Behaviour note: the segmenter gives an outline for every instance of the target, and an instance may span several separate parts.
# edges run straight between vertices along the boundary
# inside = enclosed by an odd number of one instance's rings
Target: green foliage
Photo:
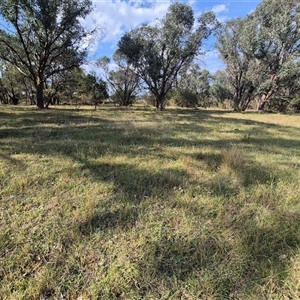
[[[297,96],[291,101],[290,105],[295,112],[300,112],[300,97],[299,95]]]
[[[177,89],[172,91],[170,96],[172,103],[173,101],[175,105],[181,107],[197,107],[198,103],[198,99],[197,94],[187,90],[183,90]]]
[[[109,58],[104,56],[97,61],[97,66],[103,70],[106,79],[113,93],[114,102],[115,102],[122,106],[127,106],[132,105],[140,89],[141,84],[139,76],[133,72],[130,65],[119,51],[116,51],[113,57],[113,61],[119,67],[115,70],[110,70],[109,66],[110,62]]]
[[[85,79],[85,89],[86,94],[91,94],[92,96],[92,100],[95,107],[109,97],[108,92],[107,85],[105,81],[101,79],[98,79],[96,75],[94,74],[87,74],[86,78]]]
[[[232,101],[234,96],[233,95],[232,87],[229,82],[227,72],[225,71],[217,71],[213,77],[212,80],[212,85],[210,88],[210,97],[212,102],[217,106],[221,105],[222,107],[226,106],[228,108],[233,108]],[[229,102],[229,105],[227,105],[227,102]]]
[[[282,113],[286,111],[289,105],[289,103],[288,99],[283,99],[285,98],[280,97],[280,95],[277,97],[275,96],[270,99],[270,101],[267,106],[268,110],[276,112],[282,112]]]
[[[207,13],[200,16],[195,25],[193,9],[187,4],[175,2],[171,4],[166,15],[162,20],[158,20],[154,25],[143,25],[131,31],[123,36],[118,44],[118,52],[124,56],[135,72],[144,82],[156,99],[156,105],[157,109],[162,109],[166,95],[173,86],[180,71],[188,67],[199,53],[200,54],[203,40],[211,34],[217,23],[212,13]]]
[[[287,2],[280,0],[265,0],[260,3],[255,11],[243,19],[236,19],[228,21],[218,33],[218,38],[216,46],[222,58],[226,64],[226,69],[233,96],[233,100],[236,110],[242,110],[246,109],[252,99],[257,99],[258,105],[258,110],[263,110],[266,104],[279,110],[284,110],[289,102],[286,97],[282,102],[279,98],[289,90],[287,97],[292,98],[299,90],[299,83],[298,85],[299,72],[300,16],[298,1],[294,0]]]
[[[211,94],[215,99],[216,97],[217,101],[222,103],[223,102],[226,100],[233,99],[233,96],[230,90],[227,88],[219,84],[214,84],[211,88]]]
[[[84,18],[91,12],[92,4],[91,0],[71,1],[67,0],[57,1],[55,0],[43,1],[36,0],[32,1],[2,0],[0,6],[0,14],[11,30],[0,29],[0,46],[2,50],[0,54],[1,59],[8,62],[16,67],[22,75],[30,79],[36,88],[37,105],[40,109],[44,107],[43,93],[45,80],[53,75],[79,66],[84,60],[86,56],[86,50],[82,48],[82,43],[93,33],[83,28],[80,22],[80,18]]]
[[[48,88],[45,91],[48,100],[53,104],[74,104],[77,106],[83,105],[83,104],[96,106],[102,102],[109,97],[108,92],[107,83],[98,77],[94,74],[86,74],[81,68],[77,68],[70,71],[51,77],[51,81],[47,83]]]
[[[216,47],[219,52],[221,57],[226,64],[226,72],[228,80],[232,90],[232,98],[235,110],[240,111],[244,111],[248,106],[255,88],[249,75],[249,71],[252,62],[250,58],[250,54],[247,52],[248,48],[247,41],[248,36],[245,36],[245,20],[241,19],[235,19],[229,21],[223,25],[223,27],[218,30]],[[214,88],[214,92],[218,98],[222,98],[226,88],[218,85]]]
[[[12,65],[8,64],[3,64],[2,67],[1,75],[1,79],[2,93],[7,100],[7,103],[17,105],[19,101],[21,95],[22,87],[22,82],[20,74],[17,71]]]
[[[271,102],[272,96],[280,91],[288,88],[294,84],[294,74],[298,72],[299,68],[298,62],[299,56],[300,31],[299,10],[299,5],[298,1],[289,1],[288,3],[280,0],[276,1],[264,0],[258,7],[251,17],[246,21],[253,30],[252,36],[254,46],[252,56],[258,62],[255,74],[254,72],[254,79],[258,88],[257,94],[260,98],[260,106],[267,102]],[[276,95],[273,99],[277,99]]]
[[[185,107],[196,106],[201,106],[205,107],[209,106],[210,102],[209,95],[210,97],[210,82],[212,78],[211,74],[206,70],[200,70],[199,65],[193,64],[186,69],[181,71],[176,83],[176,90],[179,91],[169,97],[176,97],[175,101],[177,105]]]

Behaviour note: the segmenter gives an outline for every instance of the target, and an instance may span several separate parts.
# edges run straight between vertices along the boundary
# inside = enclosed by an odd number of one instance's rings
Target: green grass
[[[223,111],[170,109],[160,113],[140,107],[127,109],[117,108],[83,109],[79,111],[63,108],[40,111],[27,107],[10,107],[0,106],[0,299],[222,299],[300,299],[300,116],[249,113],[236,114]]]

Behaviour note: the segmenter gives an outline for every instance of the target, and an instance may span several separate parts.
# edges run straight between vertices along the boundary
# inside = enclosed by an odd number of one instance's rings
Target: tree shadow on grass
[[[284,149],[300,149],[300,139],[299,128],[291,126],[285,126],[277,124],[262,122],[264,121],[245,119],[229,118],[225,118],[213,116],[209,115],[208,118],[209,122],[214,122],[218,124],[226,123],[227,124],[235,125],[236,128],[227,130],[220,128],[220,132],[229,133],[234,133],[240,136],[240,140],[234,139],[238,143],[247,143],[256,145],[273,146],[277,146]],[[278,138],[278,133],[282,134],[286,134],[289,138]],[[277,132],[275,134],[269,131],[270,128],[273,132]]]
[[[86,220],[76,224],[80,233],[85,236],[87,236],[96,232],[105,232],[109,230],[115,229],[118,227],[123,229],[121,230],[128,230],[135,225],[138,219],[138,213],[139,211],[137,207],[131,206],[126,206],[114,205],[118,207],[113,207],[109,209],[98,209],[96,213]]]
[[[223,163],[227,168],[229,172],[235,174],[238,179],[241,183],[243,187],[248,187],[252,185],[261,184],[273,183],[276,181],[277,177],[276,173],[271,169],[265,165],[262,164],[252,159],[248,158],[246,154],[242,151],[235,149],[231,149],[224,152],[223,155]]]
[[[140,278],[148,279],[138,283],[142,296],[156,288],[159,296],[159,285],[164,284],[180,298],[181,289],[191,283],[196,285],[195,299],[208,295],[205,286],[210,288],[215,297],[222,299],[229,299],[231,294],[237,294],[237,299],[250,294],[255,295],[255,287],[260,286],[266,289],[271,277],[281,284],[288,277],[288,269],[292,261],[288,260],[299,247],[299,231],[300,215],[295,212],[272,211],[273,220],[271,224],[261,224],[257,221],[258,211],[250,211],[244,214],[241,207],[232,207],[225,212],[224,218],[216,224],[212,224],[211,232],[206,235],[199,235],[194,227],[192,237],[164,229],[160,236],[144,244],[144,252],[139,265]],[[82,170],[89,174],[93,181],[110,183],[113,187],[113,196],[111,200],[97,206],[88,219],[77,224],[77,228],[84,237],[96,232],[119,228],[126,230],[134,227],[139,218],[140,209],[146,198],[153,197],[155,200],[169,204],[174,194],[174,187],[182,186],[184,182],[189,181],[189,176],[182,170],[168,168],[156,170],[144,169],[127,163],[115,163],[107,164],[92,160],[107,152],[107,148],[112,151],[112,155],[141,155],[135,145],[147,147],[159,142],[162,147],[170,145],[204,146],[209,145],[218,150],[228,147],[226,139],[204,140],[191,141],[186,139],[155,135],[150,136],[148,132],[135,139],[133,135],[124,136],[122,129],[114,125],[117,123],[104,120],[93,120],[89,117],[76,117],[63,121],[67,114],[60,114],[59,119],[65,127],[56,129],[43,127],[43,116],[36,122],[29,117],[26,123],[26,130],[19,134],[17,126],[12,130],[3,129],[5,140],[10,133],[12,138],[6,144],[11,146],[12,153],[21,152],[31,154],[60,154],[70,158],[82,165]],[[257,163],[248,159],[237,164],[227,159],[226,164],[230,171],[241,180],[241,184],[246,187],[253,186],[257,183],[266,183],[276,175],[264,168]],[[224,163],[224,155],[200,153],[196,154],[196,159],[204,162],[204,167],[216,174]],[[295,147],[299,144],[297,140],[286,145],[286,139],[272,137],[264,139],[264,143],[271,146],[276,143],[283,147]],[[226,230],[232,230],[234,239],[240,240],[239,246],[245,250],[238,253],[226,237]],[[189,120],[193,116],[195,122],[201,122],[200,116],[207,116],[206,120],[225,121],[209,117],[209,114],[180,113]],[[189,213],[195,218],[195,211],[199,214],[199,218],[203,217],[201,210],[191,206]],[[214,195],[225,195],[222,186],[215,190],[210,186]],[[50,125],[57,122],[48,116],[46,122]],[[231,141],[237,144],[245,142],[236,138]],[[39,133],[34,137],[35,126],[39,126]],[[257,145],[261,139],[253,140],[248,141]],[[192,125],[187,130],[198,132]],[[233,195],[234,189],[224,196]],[[25,124],[20,121],[14,126]],[[64,136],[67,129],[69,136]],[[8,154],[3,154],[6,161]],[[170,111],[170,121],[173,115]],[[182,289],[182,298],[185,297]],[[133,134],[139,134],[138,130]]]
[[[255,215],[249,212],[250,215],[245,215],[237,220],[233,226],[234,231],[240,236],[243,243],[245,253],[243,258],[246,266],[241,276],[241,280],[243,283],[243,292],[252,291],[253,295],[258,287],[262,287],[261,291],[264,291],[264,297],[268,298],[273,291],[276,294],[278,288],[284,294],[280,296],[290,299],[294,298],[298,291],[285,289],[283,287],[289,277],[289,272],[290,268],[293,263],[293,257],[295,253],[299,248],[300,242],[300,233],[299,229],[300,219],[300,214],[296,212],[286,211],[281,211],[274,209],[272,212],[272,221],[268,224],[261,225],[255,219]],[[275,291],[272,285],[276,286]]]
[[[192,299],[209,299],[209,297],[216,297],[216,299],[229,299],[229,295],[236,285],[235,281],[238,276],[238,272],[234,273],[230,264],[231,256],[231,245],[225,241],[221,237],[216,235],[200,236],[191,239],[190,237],[182,235],[174,235],[165,233],[159,240],[148,243],[145,247],[144,256],[140,264],[140,277],[143,279],[139,283],[140,296],[145,297],[149,291],[155,291],[158,298],[164,297],[160,292],[161,287],[168,291],[168,295],[174,297],[174,299],[186,299],[187,295]],[[242,266],[233,266],[237,268],[242,268]]]
[[[162,234],[161,238],[146,247],[144,265],[141,269],[148,270],[156,277],[163,279],[164,278],[176,278],[177,280],[184,281],[196,271],[200,272],[209,266],[213,267],[225,259],[227,255],[226,254],[229,250],[229,246],[223,244],[212,237],[200,237],[197,239],[189,239],[189,237],[181,235],[170,235],[165,233]]]
[[[80,160],[83,164],[83,170],[86,170],[92,174],[93,180],[107,182],[113,184],[113,197],[109,202],[111,206],[107,207],[100,204],[96,209],[94,214],[90,218],[79,225],[80,231],[84,234],[89,234],[99,230],[104,231],[112,228],[119,227],[125,230],[135,225],[138,218],[138,213],[144,201],[151,197],[153,197],[160,201],[166,202],[171,199],[177,187],[185,184],[188,180],[188,175],[184,171],[170,168],[150,171],[128,164],[107,164]]]
[[[192,237],[174,233],[164,230],[159,239],[148,241],[144,246],[144,255],[139,264],[140,280],[138,287],[141,297],[146,297],[148,292],[155,292],[158,298],[162,297],[160,291],[163,287],[176,299],[181,299],[187,295],[195,299],[236,299],[242,299],[249,296],[264,299],[271,297],[278,298],[296,299],[297,291],[284,288],[285,283],[289,277],[289,270],[292,264],[294,252],[298,250],[300,243],[299,225],[300,214],[292,212],[281,212],[274,210],[273,215],[273,223],[261,226],[255,220],[255,215],[245,215],[237,219],[230,227],[232,234],[229,238],[220,231],[220,226],[228,231],[228,216],[224,216],[224,223],[211,224],[211,231],[206,234]],[[231,239],[235,239],[234,243]]]
[[[273,147],[272,151],[276,151],[273,146],[285,149],[300,149],[300,139],[286,139],[279,138],[268,132],[267,128],[271,128],[277,130],[291,130],[297,134],[299,132],[293,127],[288,127],[272,124],[267,124],[259,121],[230,118],[225,119],[220,116],[228,114],[228,112],[221,111],[215,112],[210,111],[186,110],[171,110],[163,112],[163,120],[161,117],[157,119],[157,113],[151,113],[151,123],[157,124],[168,119],[173,122],[172,129],[162,132],[158,130],[159,126],[152,129],[142,128],[126,131],[126,126],[130,126],[131,120],[118,122],[99,118],[99,114],[89,115],[80,115],[77,111],[53,110],[43,112],[32,110],[31,115],[19,114],[21,115],[2,112],[2,122],[4,125],[8,123],[11,124],[9,128],[3,127],[0,131],[0,138],[9,138],[32,139],[32,143],[46,141],[48,140],[54,142],[58,140],[70,139],[77,140],[79,144],[82,139],[87,141],[93,139],[102,141],[102,137],[110,142],[120,146],[141,145],[150,145],[154,143],[158,143],[162,146],[181,147],[179,146],[196,147],[204,147],[209,146],[218,149],[226,148],[229,145],[243,145],[247,144],[259,147]],[[236,126],[236,130],[230,129],[235,136],[231,136],[227,138],[225,130],[224,137],[216,139],[208,139],[209,133],[212,129],[210,126],[204,126],[201,124],[220,124],[220,132],[223,132],[223,128],[222,123],[231,124]],[[187,133],[186,138],[180,137],[172,137],[174,132]],[[111,140],[113,135],[115,135],[115,141]],[[240,125],[245,126],[240,131]],[[189,133],[193,134],[189,139],[188,135]]]
[[[14,158],[9,155],[8,155],[1,153],[0,154],[0,159],[1,159],[7,162],[11,165],[16,166],[20,169],[22,169],[22,170],[26,168],[26,164],[21,160]]]
[[[114,193],[129,202],[138,203],[149,197],[155,196],[165,198],[174,187],[182,186],[186,182],[188,181],[188,176],[186,172],[180,169],[166,168],[162,168],[158,170],[147,170],[131,164],[121,163],[115,163],[111,164],[86,161],[79,159],[83,164],[82,168],[88,170],[96,181],[104,181],[113,183],[114,187]]]
[[[203,181],[202,183],[210,195],[229,197],[238,193],[240,188],[248,188],[260,184],[266,184],[275,183],[278,177],[276,173],[268,167],[257,162],[245,156],[242,151],[235,149],[226,149],[219,153],[198,151],[191,156],[196,159],[200,164],[204,171],[208,172],[212,175],[212,179]]]

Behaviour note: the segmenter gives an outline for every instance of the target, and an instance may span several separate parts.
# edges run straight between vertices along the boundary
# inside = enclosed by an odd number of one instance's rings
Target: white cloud
[[[148,1],[140,0],[115,0],[111,1],[105,0],[94,0],[94,10],[84,21],[84,26],[87,28],[92,28],[96,23],[98,27],[105,27],[105,34],[104,38],[99,38],[90,49],[90,54],[91,56],[104,47],[106,48],[110,48],[112,52],[114,51],[120,38],[127,32],[141,24],[146,23],[153,23],[156,19],[161,18],[165,15],[172,0],[146,0]],[[228,18],[224,13],[229,12],[225,4],[221,4],[213,6],[212,10],[217,16],[218,21],[224,23]],[[196,0],[188,0],[188,2],[194,9],[195,13],[195,17],[197,17],[204,11],[200,11]]]
[[[216,5],[210,10],[216,14],[217,20],[221,23],[222,23],[226,22],[229,18],[225,13],[230,12],[225,4],[219,4],[221,5]]]
[[[225,4],[219,4],[221,5],[217,5],[212,8],[212,11],[216,14],[222,13],[224,12],[228,12],[228,10]]]
[[[101,26],[106,28],[106,32],[105,36],[102,40],[102,42],[111,44],[111,47],[115,47],[118,41],[123,34],[143,23],[149,23],[153,21],[157,18],[160,18],[164,16],[170,4],[170,1],[165,1],[161,2],[155,1],[129,1],[131,2],[123,1],[93,1],[95,8],[89,17],[90,23],[94,19]]]
[[[118,42],[125,33],[143,23],[153,23],[156,19],[161,18],[165,15],[172,0],[125,0],[115,0],[111,1],[105,0],[93,0],[95,8],[89,17],[84,20],[84,25],[87,28],[91,28],[95,25],[94,21],[100,27],[106,27],[104,38],[97,40],[92,48],[90,48],[90,60],[92,61],[104,55],[111,56],[115,50]],[[208,69],[211,73],[224,68],[223,64],[219,60],[215,51],[212,51],[200,58],[201,63],[200,64],[203,69]],[[226,14],[228,11],[226,5],[222,4],[214,6],[211,10],[216,14],[219,21],[223,22],[228,18]],[[193,7],[196,18],[206,9],[204,7],[200,8],[197,0],[188,0],[188,3]],[[89,70],[91,67],[87,67]]]

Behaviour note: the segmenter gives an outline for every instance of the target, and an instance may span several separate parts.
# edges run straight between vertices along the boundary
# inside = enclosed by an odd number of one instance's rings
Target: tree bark
[[[264,94],[263,96],[262,94],[262,96],[258,98],[257,105],[257,111],[260,112],[264,112],[264,109],[268,99],[267,97],[268,96]]]
[[[235,112],[240,112],[241,110],[239,104],[239,100],[235,98],[233,101],[233,108]]]
[[[272,75],[271,80],[272,84],[266,93],[265,93],[259,98],[257,110],[260,112],[264,111],[264,108],[269,99],[274,93],[276,89],[278,80],[278,76],[276,75]]]
[[[41,80],[40,79],[36,86],[37,94],[37,107],[41,109],[44,109],[44,82]]]
[[[251,101],[251,97],[255,89],[255,88],[252,84],[247,93],[247,97],[245,101],[242,106],[242,112],[243,112],[248,108],[249,104]]]
[[[248,107],[251,100],[250,95],[244,103],[243,103],[241,111],[243,112],[246,111],[246,110]]]
[[[164,100],[164,96],[160,95],[157,95],[156,98],[156,108],[158,111],[162,111],[164,107],[163,108]]]

